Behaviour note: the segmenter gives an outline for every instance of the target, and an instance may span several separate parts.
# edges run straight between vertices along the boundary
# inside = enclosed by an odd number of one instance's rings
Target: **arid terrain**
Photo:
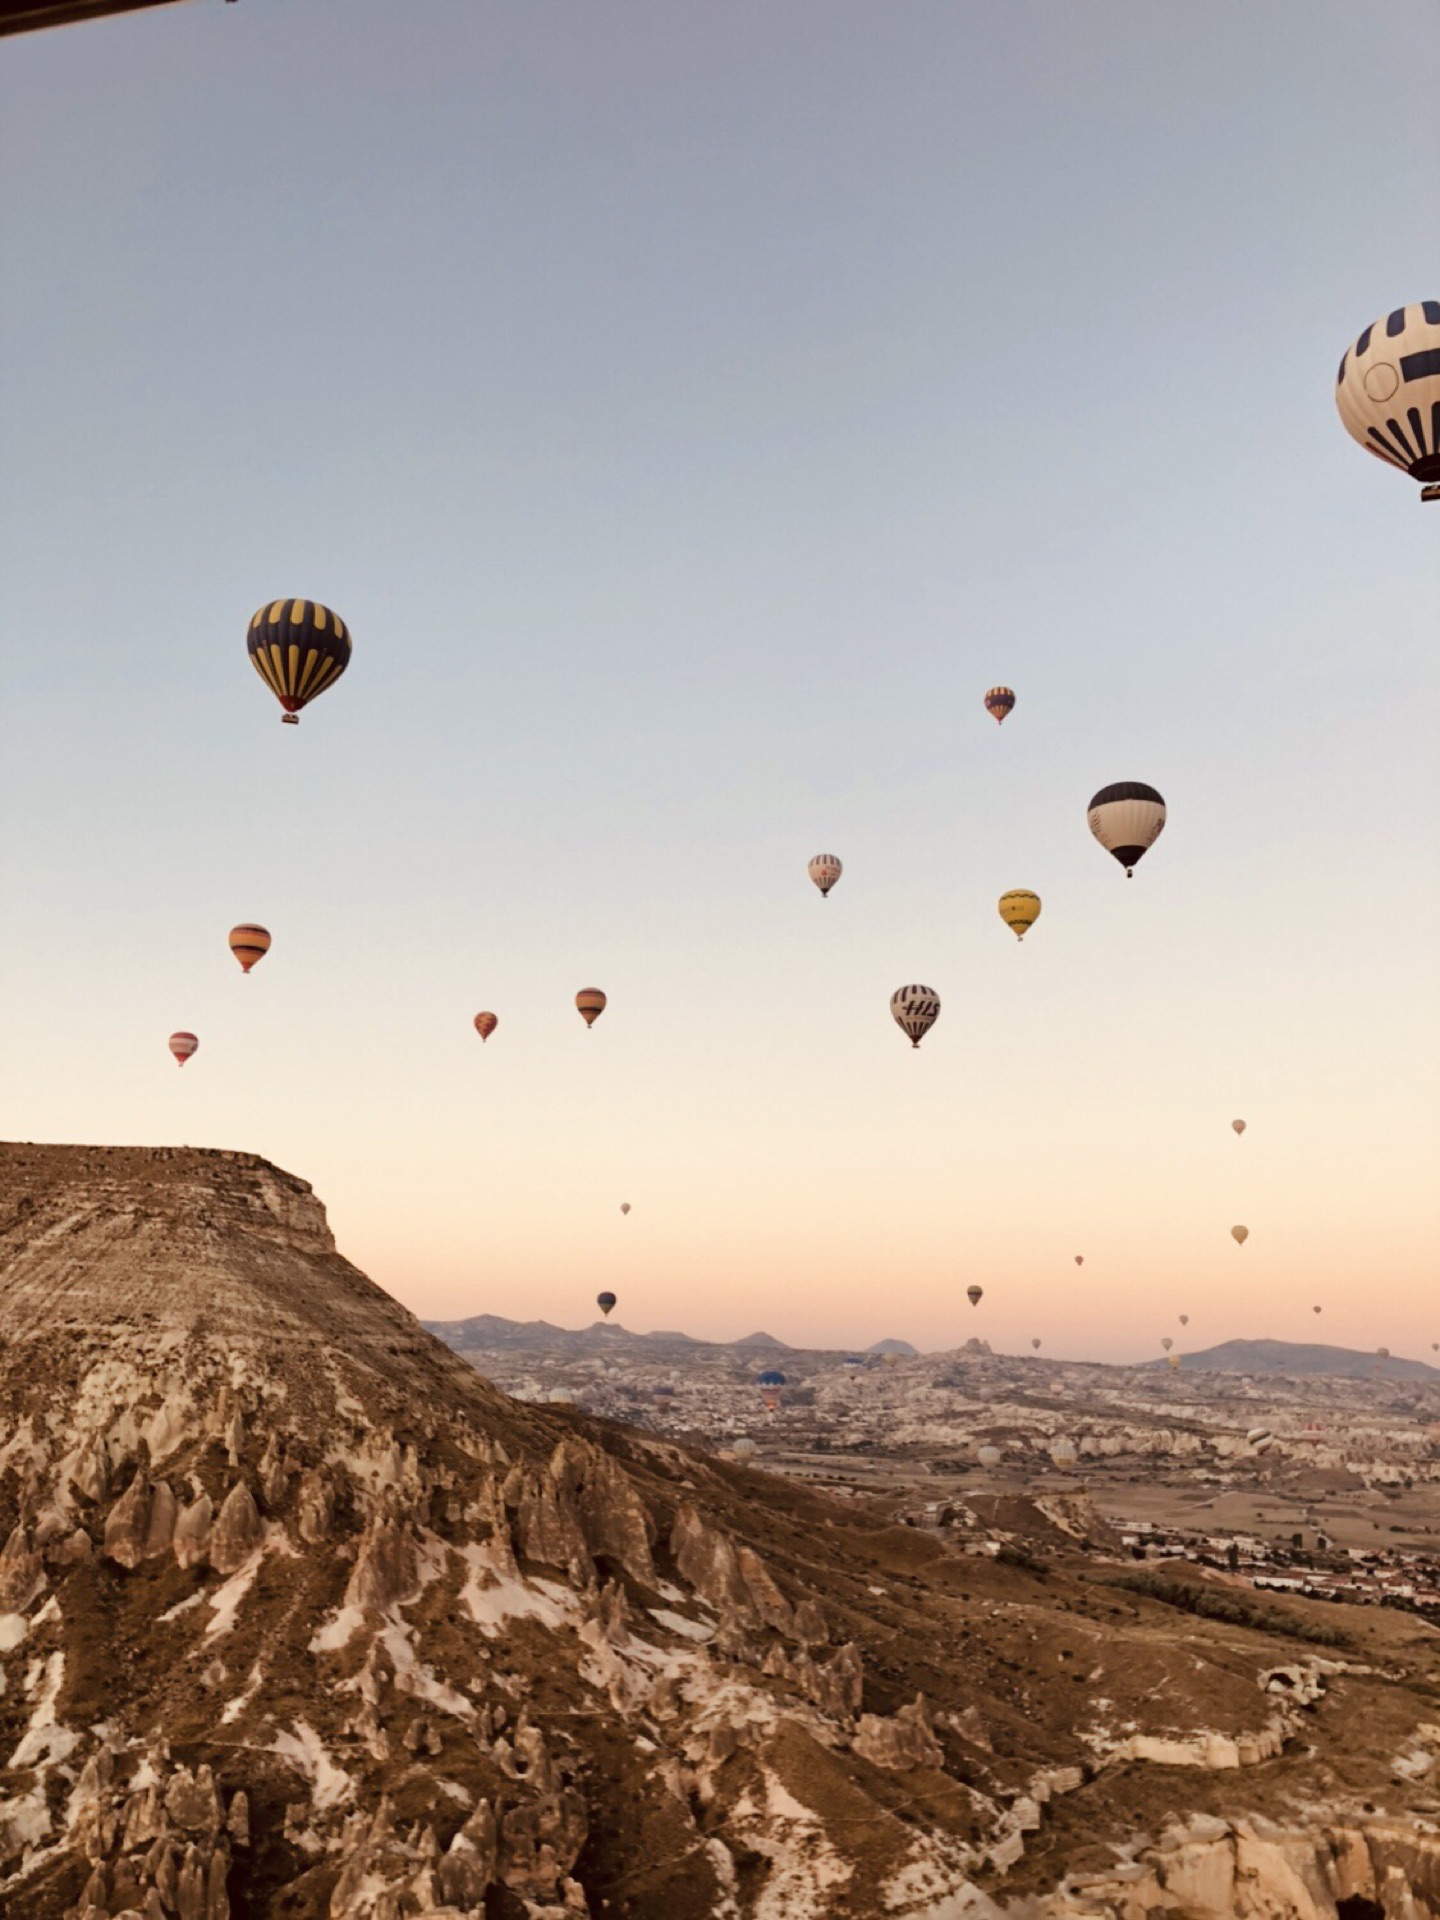
[[[0,1152],[0,1909],[28,1920],[254,1916],[642,1917],[646,1920],[958,1920],[989,1915],[1404,1917],[1440,1914],[1440,1673],[1436,1631],[1416,1597],[1364,1588],[1381,1560],[1349,1559],[1347,1531],[1421,1557],[1436,1517],[1435,1388],[1423,1376],[1345,1398],[1322,1387],[1030,1365],[977,1351],[868,1368],[778,1355],[788,1382],[773,1411],[755,1405],[756,1358],[650,1362],[496,1348],[489,1368],[529,1400],[511,1398],[338,1255],[310,1187],[246,1153],[20,1146]],[[1339,1598],[1257,1586],[1281,1561],[1362,1568]],[[1305,1396],[1329,1395],[1330,1425],[1308,1439]]]

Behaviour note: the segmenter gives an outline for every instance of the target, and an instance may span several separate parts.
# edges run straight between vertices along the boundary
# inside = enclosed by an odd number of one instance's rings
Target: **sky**
[[[195,0],[6,42],[0,60],[0,889],[0,1131],[24,1139],[253,1149],[314,1182],[344,1252],[419,1314],[588,1322],[605,1287],[626,1326],[850,1347],[885,1337],[1119,1360],[1151,1357],[1187,1311],[1186,1346],[1261,1335],[1425,1354],[1440,1337],[1440,509],[1349,441],[1332,402],[1339,355],[1370,320],[1438,291],[1440,8],[1328,0],[1087,1],[619,0],[595,8],[450,0]],[[284,594],[336,607],[355,635],[352,667],[291,729],[246,659],[251,611]],[[1169,802],[1167,829],[1129,883],[1086,830],[1090,794],[1122,778],[1154,783]],[[938,990],[942,1016],[918,1053],[889,1019],[890,992],[910,981]],[[275,944],[248,979],[226,949],[228,927],[257,919]],[[1019,885],[1045,904],[1021,946],[994,904]],[[819,850],[846,864],[825,902],[805,876]],[[610,1005],[588,1034],[572,999],[593,984]],[[981,706],[997,681],[1019,696],[1002,730]],[[165,1049],[176,1027],[202,1042],[182,1072]]]

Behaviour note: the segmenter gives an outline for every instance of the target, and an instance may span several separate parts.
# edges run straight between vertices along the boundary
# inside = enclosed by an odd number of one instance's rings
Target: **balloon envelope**
[[[917,1048],[938,1017],[940,1006],[939,996],[933,989],[923,985],[911,984],[898,989],[891,996],[890,1009],[896,1022]]]
[[[498,1027],[498,1018],[493,1012],[483,1011],[476,1014],[473,1024],[483,1044]]]
[[[1234,1225],[1231,1230],[1232,1237],[1236,1240],[1237,1244],[1243,1245],[1249,1235],[1249,1228],[1243,1225]]]
[[[971,1285],[967,1290],[967,1296],[972,1306],[978,1305],[983,1296],[983,1289],[977,1285]]]
[[[626,1202],[620,1204],[620,1210],[623,1215],[627,1215],[631,1210],[631,1203]]]
[[[1242,1119],[1234,1119],[1231,1124],[1233,1129],[1237,1135],[1241,1135],[1245,1132],[1247,1123]]]
[[[296,725],[298,712],[342,676],[351,658],[351,638],[342,618],[320,603],[301,599],[283,599],[268,603],[254,614],[249,626],[248,649],[251,662],[284,708],[282,720]]]
[[[1042,1343],[1040,1338],[1036,1337],[1031,1340],[1032,1349],[1039,1351]]]
[[[1342,357],[1337,378],[1336,402],[1343,424],[1354,439],[1375,457],[1410,475],[1425,488],[1422,498],[1440,497],[1433,489],[1440,484],[1440,301],[1426,300],[1398,308],[1368,326]]]
[[[187,1031],[175,1031],[169,1038],[168,1047],[180,1067],[197,1051],[199,1043],[197,1036]]]
[[[596,1298],[596,1303],[604,1314],[607,1318],[617,1303],[617,1297],[612,1291],[601,1291]]]
[[[1040,896],[1026,889],[1013,889],[999,896],[998,909],[1001,918],[1016,934],[1018,939],[1023,940],[1024,935],[1039,917],[1042,910]]]
[[[1074,1262],[1078,1268],[1084,1265],[1084,1257],[1079,1255],[1074,1257]]]
[[[265,928],[255,923],[243,923],[232,928],[228,937],[229,946],[246,975],[264,956],[271,946],[271,936]]]
[[[1167,1336],[1162,1338],[1161,1344],[1164,1351],[1168,1353],[1172,1348],[1174,1343],[1171,1337]]]
[[[1188,1326],[1189,1320],[1188,1314],[1181,1314],[1179,1317],[1179,1323],[1183,1327]]]
[[[608,1001],[603,991],[593,988],[586,988],[577,993],[575,1004],[585,1022],[587,1028],[593,1027],[594,1022],[605,1009]]]
[[[809,861],[807,870],[812,881],[818,888],[822,897],[826,897],[843,872],[842,861],[834,854],[822,853],[815,856]]]
[[[756,1377],[756,1384],[760,1387],[779,1387],[786,1385],[786,1377],[783,1372],[777,1369],[767,1369],[760,1372]]]
[[[1016,696],[1010,688],[1003,686],[996,686],[989,689],[984,697],[985,708],[996,720],[1001,725],[1016,703]]]
[[[1155,842],[1166,823],[1166,804],[1156,789],[1142,782],[1122,781],[1101,789],[1093,796],[1088,809],[1089,828],[1101,846],[1113,855],[1125,869],[1128,877],[1142,856]]]

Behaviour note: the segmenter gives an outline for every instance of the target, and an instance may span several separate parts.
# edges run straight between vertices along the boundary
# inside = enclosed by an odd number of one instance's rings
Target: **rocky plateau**
[[[986,1552],[896,1524],[877,1502],[827,1493],[576,1407],[512,1401],[338,1253],[310,1186],[245,1152],[0,1146],[0,1912],[18,1920],[218,1920],[241,1916],[463,1920],[993,1920],[994,1915],[1422,1920],[1440,1914],[1440,1669],[1435,1628],[1412,1615],[1334,1606],[1319,1637],[1291,1605],[1253,1605],[1245,1624],[1180,1609],[1128,1584],[1082,1489],[995,1504]]]

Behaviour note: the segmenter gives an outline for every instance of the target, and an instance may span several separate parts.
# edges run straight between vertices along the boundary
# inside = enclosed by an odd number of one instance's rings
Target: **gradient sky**
[[[1432,2],[955,0],[475,5],[473,0],[199,0],[9,42],[0,50],[3,807],[0,1125],[9,1138],[243,1146],[313,1180],[345,1252],[419,1313],[588,1321],[605,1286],[627,1325],[855,1346],[886,1335],[1109,1358],[1148,1356],[1188,1310],[1188,1345],[1261,1334],[1423,1352],[1440,1336],[1439,510],[1346,438],[1331,398],[1339,354],[1369,320],[1438,291],[1440,12]],[[282,593],[326,600],[356,635],[350,674],[291,730],[245,659],[251,610]],[[1086,831],[1090,793],[1123,777],[1156,783],[1170,802],[1168,829],[1129,885]],[[918,979],[941,992],[942,1018],[917,1055],[889,1020],[890,991]],[[1006,887],[1038,889],[1045,914],[1020,948],[994,911]],[[276,943],[249,980],[226,951],[228,926],[255,917]],[[828,903],[804,874],[822,848],[847,864]],[[611,1006],[587,1036],[572,995],[593,983]],[[995,680],[1020,696],[1002,731],[980,707]],[[183,1074],[164,1046],[176,1026],[202,1036]],[[483,1052],[469,1022],[485,1006],[502,1022]]]

